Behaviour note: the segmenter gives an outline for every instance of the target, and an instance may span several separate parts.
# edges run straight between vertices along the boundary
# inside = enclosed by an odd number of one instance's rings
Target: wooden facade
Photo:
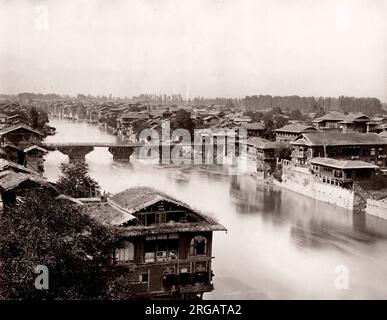
[[[355,181],[360,181],[369,180],[375,173],[375,171],[378,167],[367,162],[355,160],[339,160],[328,158],[315,158],[310,161],[310,169],[312,173],[320,182],[345,188],[352,188]]]
[[[129,189],[112,197],[104,207],[96,207],[92,208],[91,214],[105,222],[118,227],[125,247],[116,249],[113,255],[113,265],[118,268],[131,285],[134,297],[145,299],[201,299],[204,292],[213,291],[212,274],[212,235],[213,231],[226,229],[212,219],[195,211],[187,205],[155,190],[141,187]]]
[[[376,134],[372,133],[364,133],[366,134],[354,133],[339,134],[323,132],[321,133],[305,133],[292,142],[292,162],[304,165],[313,158],[318,157],[324,157],[337,159],[356,160],[364,161],[378,166],[382,168],[387,167],[387,141],[384,140]]]

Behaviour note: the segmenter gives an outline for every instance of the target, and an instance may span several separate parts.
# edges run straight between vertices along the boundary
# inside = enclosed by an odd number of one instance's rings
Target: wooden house
[[[9,145],[13,145],[17,147],[22,148],[27,147],[33,144],[37,144],[42,139],[43,135],[42,133],[24,124],[19,124],[14,126],[8,127],[0,130],[0,140],[1,146]]]
[[[278,142],[282,141],[283,142],[288,142],[292,141],[297,138],[300,134],[307,132],[313,132],[320,131],[313,126],[309,126],[300,124],[290,124],[275,130],[276,134],[276,141]]]
[[[355,160],[340,160],[329,158],[324,158],[318,157],[312,159],[310,162],[310,168],[313,175],[322,183],[333,185],[346,188],[352,188],[355,181],[369,180],[375,173],[378,166],[363,161]]]
[[[112,261],[113,265],[118,268],[131,284],[134,297],[143,298],[176,299],[201,299],[204,292],[213,291],[212,252],[212,233],[219,230],[226,231],[224,227],[211,218],[196,211],[186,204],[154,189],[143,187],[135,187],[117,194],[110,198],[107,202],[94,206],[87,206],[85,210],[100,222],[117,227],[125,244],[124,248],[115,249]]]
[[[302,165],[314,157],[324,157],[347,160],[359,160],[383,167],[387,167],[387,141],[379,135],[375,133],[348,133],[322,132],[317,132],[313,133],[304,133],[292,142],[292,161]]]

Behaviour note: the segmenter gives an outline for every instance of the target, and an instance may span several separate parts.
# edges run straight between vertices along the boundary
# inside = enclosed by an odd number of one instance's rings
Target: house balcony
[[[187,262],[192,262],[194,261],[199,262],[203,262],[210,261],[215,258],[214,257],[204,256],[206,255],[189,256],[189,257],[185,259],[181,259],[179,258],[177,253],[173,253],[175,254],[173,256],[169,255],[147,255],[144,260],[144,263],[138,263],[138,265],[160,264],[182,263]]]
[[[180,287],[180,293],[192,293],[205,292],[209,292],[214,290],[214,288],[213,284],[203,284],[201,285],[194,285],[184,286]]]

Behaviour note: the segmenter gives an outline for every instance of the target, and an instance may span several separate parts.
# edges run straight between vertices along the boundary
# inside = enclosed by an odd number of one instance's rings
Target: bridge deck
[[[56,147],[138,147],[142,145],[138,143],[114,143],[94,142],[57,142],[53,143],[47,142],[42,142],[42,146],[55,148]]]
[[[47,142],[43,142],[40,144],[44,147],[50,148],[69,147],[139,147],[143,146],[147,147],[151,146],[149,144],[131,143],[115,143],[93,142],[59,142],[51,143]],[[202,146],[202,144],[186,143],[171,143],[169,144],[154,144],[154,146],[173,146],[177,145],[182,146]]]

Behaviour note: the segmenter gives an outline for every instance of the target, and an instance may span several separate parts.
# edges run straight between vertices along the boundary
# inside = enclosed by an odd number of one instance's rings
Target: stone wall
[[[315,199],[348,209],[353,210],[354,204],[354,193],[352,190],[343,188],[333,185],[323,183],[315,179],[315,177],[309,172],[308,168],[300,167],[284,163],[282,171],[282,183],[274,179],[274,184]]]
[[[377,200],[369,199],[367,200],[366,209],[366,213],[370,215],[378,217],[387,220],[387,201]]]

